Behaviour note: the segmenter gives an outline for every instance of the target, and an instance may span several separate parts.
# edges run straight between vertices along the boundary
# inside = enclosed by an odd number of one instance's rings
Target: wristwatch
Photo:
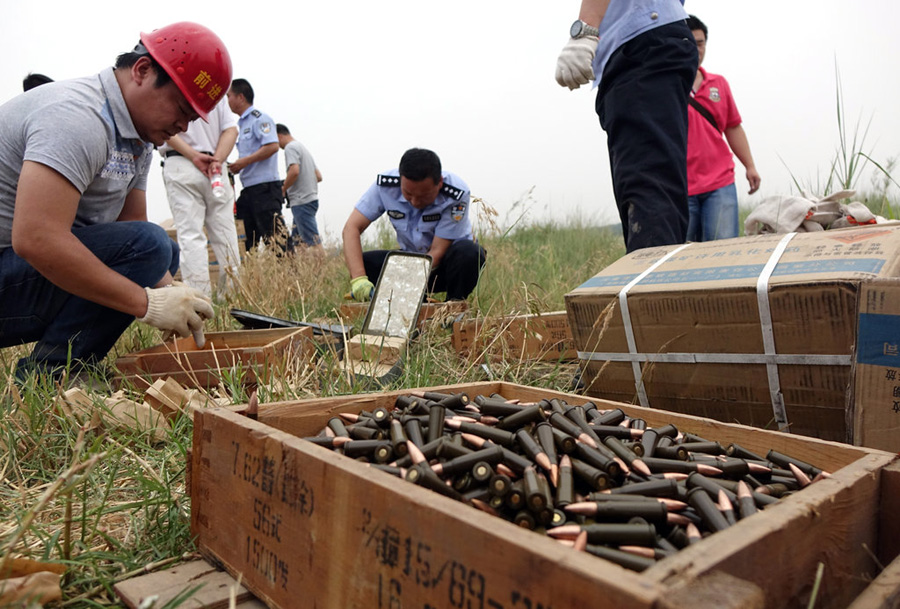
[[[581,20],[576,20],[572,25],[570,29],[570,38],[576,39],[588,36],[599,36],[599,29],[588,24]]]

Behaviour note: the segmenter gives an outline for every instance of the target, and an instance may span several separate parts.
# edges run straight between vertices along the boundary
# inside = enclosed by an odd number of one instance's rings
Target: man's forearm
[[[583,0],[581,6],[579,15],[579,19],[591,26],[598,27],[602,21],[609,6],[611,0]]]
[[[236,127],[232,127],[227,129],[221,133],[217,144],[214,156],[217,161],[224,163],[234,147],[237,138],[238,132]]]
[[[741,125],[736,126],[725,130],[726,139],[731,149],[745,168],[751,168],[755,166],[746,134]]]

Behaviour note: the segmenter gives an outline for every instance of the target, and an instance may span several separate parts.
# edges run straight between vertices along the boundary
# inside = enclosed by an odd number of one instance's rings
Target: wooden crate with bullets
[[[198,348],[193,337],[179,338],[122,356],[116,360],[116,367],[131,381],[139,387],[147,386],[156,380],[170,377],[185,386],[207,388],[217,386],[226,374],[239,373],[241,384],[252,385],[267,378],[281,366],[299,362],[307,362],[313,357],[315,349],[312,337],[312,329],[308,327],[294,327],[263,330],[246,330],[206,333],[204,348]]]
[[[752,451],[776,450],[826,469],[831,475],[727,528],[686,547],[638,573],[556,541],[303,439],[318,435],[337,414],[390,410],[406,390],[260,405],[255,419],[230,410],[216,409],[195,412],[191,476],[192,530],[202,555],[225,568],[271,607],[430,607],[436,609],[467,607],[503,609],[586,607],[608,608],[805,607],[814,587],[818,588],[817,607],[834,608],[847,606],[879,571],[873,553],[886,565],[897,553],[897,528],[888,515],[881,515],[884,472],[897,469],[896,454],[595,399],[597,409],[621,409],[630,417],[643,419],[650,428],[674,424],[679,430]],[[432,388],[438,392],[488,396],[495,393],[522,403],[554,398],[581,405],[588,398],[505,383],[478,383]]]

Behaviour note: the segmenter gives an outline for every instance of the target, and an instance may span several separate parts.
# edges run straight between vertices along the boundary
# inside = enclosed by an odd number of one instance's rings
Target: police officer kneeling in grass
[[[23,380],[30,372],[59,376],[67,370],[98,365],[134,318],[155,327],[184,336],[192,334],[202,347],[203,321],[214,313],[204,293],[185,286],[173,286],[172,276],[179,264],[179,249],[160,226],[147,222],[145,189],[153,148],[186,129],[191,120],[205,117],[226,93],[233,71],[227,50],[215,34],[203,26],[182,21],[142,35],[134,51],[118,56],[116,65],[90,77],[46,84],[0,105],[0,348],[36,341],[32,354],[18,362],[16,377]]]
[[[370,224],[386,212],[396,232],[397,240],[402,251],[429,254],[432,259],[432,270],[428,283],[429,293],[446,292],[446,300],[465,300],[474,289],[486,258],[485,250],[474,241],[469,215],[470,197],[468,186],[456,175],[442,171],[440,159],[430,150],[414,148],[404,152],[398,168],[380,175],[357,203],[342,231],[344,255],[351,279],[351,292],[355,301],[369,301],[387,254],[387,250],[362,251],[361,236]]]

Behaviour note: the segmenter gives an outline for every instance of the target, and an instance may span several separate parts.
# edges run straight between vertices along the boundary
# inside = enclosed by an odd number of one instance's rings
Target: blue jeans
[[[290,207],[293,217],[293,224],[290,243],[293,246],[301,242],[308,246],[312,246],[317,245],[320,241],[316,219],[316,215],[319,205],[319,201],[315,200],[308,203],[299,205],[293,205]]]
[[[728,185],[715,190],[688,197],[689,217],[687,240],[692,241],[710,241],[718,239],[738,237],[738,202],[735,183]]]
[[[30,370],[57,374],[71,361],[77,367],[99,363],[134,319],[132,315],[114,310],[70,294],[50,282],[10,248],[0,251],[0,348],[36,341],[32,354],[18,362],[16,376],[21,378]],[[169,272],[178,271],[179,249],[160,226],[147,222],[116,222],[75,228],[71,231],[90,251],[109,267],[144,287],[155,286]]]

